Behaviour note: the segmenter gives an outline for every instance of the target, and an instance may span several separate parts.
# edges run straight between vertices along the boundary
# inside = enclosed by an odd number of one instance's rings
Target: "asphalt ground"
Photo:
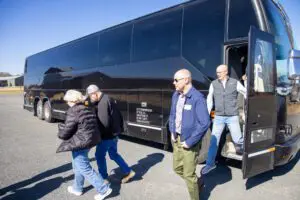
[[[57,137],[57,123],[48,123],[38,119],[30,112],[22,108],[23,101],[22,94],[0,94],[0,199],[7,200],[18,199],[22,200],[53,199],[57,200],[64,199],[92,199],[96,192],[94,188],[86,181],[84,193],[80,198],[67,193],[67,186],[72,184],[73,177],[70,153],[55,153],[60,141]],[[108,158],[108,166],[113,192],[107,199],[142,200],[159,200],[163,199],[182,200],[190,199],[184,181],[172,171],[172,152],[162,150],[161,146],[150,143],[122,137],[119,142],[119,150],[121,154],[137,174],[133,181],[125,184],[119,184],[122,175],[117,165]],[[254,199],[265,200],[300,200],[300,166],[299,162],[300,154],[290,163],[271,171],[247,180],[242,179],[241,166],[239,162],[229,161],[221,162],[215,170],[208,175],[204,177],[206,185],[201,194],[201,199],[224,200],[250,200]],[[94,148],[89,154],[92,165],[96,170],[96,164],[94,158]],[[198,176],[203,165],[199,165],[197,169]]]

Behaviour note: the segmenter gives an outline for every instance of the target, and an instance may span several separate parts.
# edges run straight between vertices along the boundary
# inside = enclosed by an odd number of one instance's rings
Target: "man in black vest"
[[[90,85],[86,91],[90,98],[91,102],[95,103],[95,107],[98,120],[99,129],[101,134],[102,140],[96,147],[96,151],[95,156],[98,166],[99,172],[106,181],[108,177],[106,159],[106,153],[108,152],[110,159],[115,161],[119,166],[121,170],[125,175],[121,182],[126,183],[135,176],[135,173],[128,165],[120,155],[117,150],[118,136],[123,130],[123,120],[120,112],[117,107],[115,103],[111,101],[109,97],[101,92],[99,88],[95,85]]]
[[[239,122],[238,105],[237,98],[238,100],[238,93],[241,93],[246,99],[246,89],[240,82],[235,79],[228,77],[228,69],[227,65],[221,65],[217,67],[216,73],[218,78],[212,82],[209,89],[209,93],[207,97],[207,102],[208,112],[210,113],[214,103],[215,107],[215,117],[213,122],[212,137],[211,135],[210,145],[206,162],[206,165],[201,171],[202,174],[207,174],[212,170],[216,168],[215,161],[216,154],[217,154],[220,138],[226,124],[230,131],[232,139],[235,144],[237,154],[242,154],[243,139]]]

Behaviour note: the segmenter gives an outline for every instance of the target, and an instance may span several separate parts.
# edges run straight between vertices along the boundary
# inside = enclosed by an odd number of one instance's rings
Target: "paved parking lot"
[[[22,109],[22,95],[18,94],[5,95],[0,93],[0,111],[1,115],[0,126],[0,199],[7,200],[18,199],[22,200],[49,199],[92,199],[97,192],[86,182],[85,194],[80,197],[75,197],[67,193],[67,186],[71,184],[73,179],[70,153],[55,153],[60,141],[57,137],[57,123],[50,124],[32,117],[32,113]],[[172,170],[172,153],[150,145],[126,139],[121,139],[119,145],[120,152],[137,173],[137,177],[132,182],[125,184],[119,184],[121,175],[115,163],[108,161],[108,168],[112,169],[110,177],[112,181],[113,193],[106,199],[142,200],[156,200],[161,199],[188,200],[188,193],[185,184]],[[277,168],[273,171],[248,180],[243,180],[240,165],[235,162],[227,162],[227,165],[222,164],[211,174],[205,178],[206,185],[200,199],[224,200],[255,199],[263,200],[300,199],[300,168],[299,153],[295,160],[287,165]],[[94,149],[90,153],[92,164],[95,168],[97,166],[93,158]],[[198,175],[202,166],[200,164],[197,170]]]

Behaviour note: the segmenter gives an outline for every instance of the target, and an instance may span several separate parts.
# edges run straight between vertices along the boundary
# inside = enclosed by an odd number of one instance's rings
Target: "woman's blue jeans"
[[[87,179],[90,184],[96,189],[98,193],[103,194],[109,189],[109,184],[105,184],[102,177],[91,167],[90,162],[88,155],[89,149],[84,150],[72,151],[72,163],[74,174],[74,179],[73,188],[75,191],[82,192],[84,183],[84,180]]]

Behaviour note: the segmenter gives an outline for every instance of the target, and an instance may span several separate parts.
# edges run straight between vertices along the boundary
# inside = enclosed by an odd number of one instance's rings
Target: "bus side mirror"
[[[289,79],[294,80],[300,79],[300,50],[291,50],[289,56],[288,63],[288,67]]]
[[[292,87],[290,99],[293,102],[300,102],[300,84],[299,86],[300,78],[300,51],[298,50],[291,50],[290,53],[288,61],[288,69],[289,75],[288,77],[291,81],[292,79]]]

